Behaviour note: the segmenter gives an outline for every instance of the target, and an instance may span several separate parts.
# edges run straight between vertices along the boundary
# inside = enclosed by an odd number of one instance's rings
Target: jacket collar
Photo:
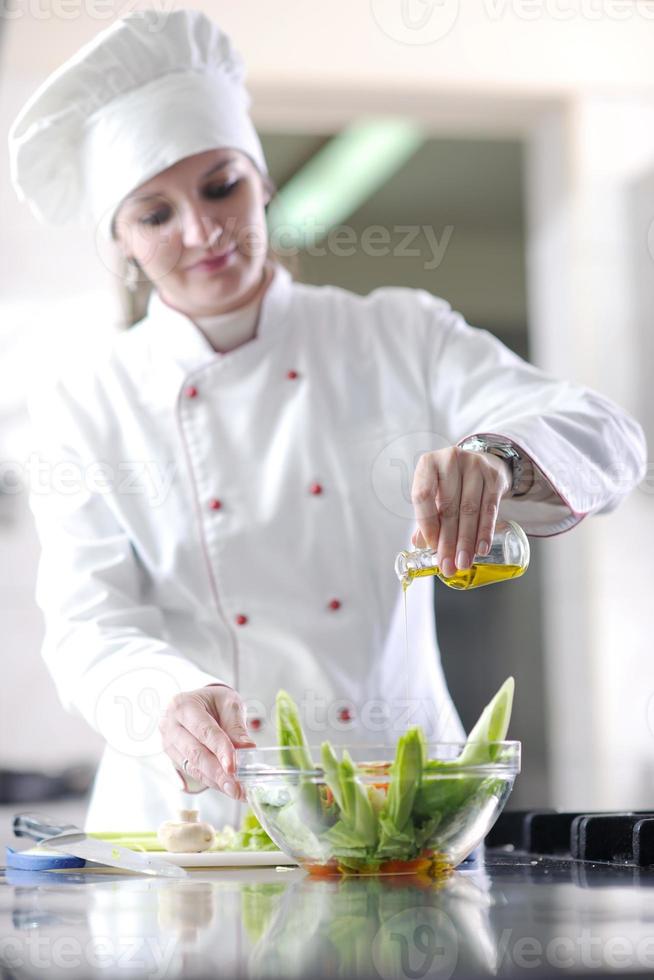
[[[213,362],[234,364],[254,358],[258,359],[263,351],[276,339],[277,333],[275,327],[283,321],[290,302],[293,280],[287,269],[275,262],[273,269],[273,277],[262,299],[256,336],[241,346],[223,354],[215,351],[203,333],[189,317],[166,304],[155,289],[150,296],[144,325],[150,335],[150,342],[158,353],[168,354],[179,366],[185,376]]]

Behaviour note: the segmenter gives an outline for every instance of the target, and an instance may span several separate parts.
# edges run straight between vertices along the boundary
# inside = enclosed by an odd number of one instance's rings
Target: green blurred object
[[[248,809],[245,813],[238,831],[229,826],[216,831],[215,841],[209,851],[265,851],[276,850],[277,846],[271,839],[252,810]],[[159,840],[156,832],[90,832],[89,837],[112,842],[139,851],[164,851],[165,849]]]
[[[286,889],[286,884],[261,883],[254,885],[244,885],[241,891],[242,899],[242,921],[251,943],[258,943],[264,935],[281,897]]]
[[[488,745],[499,742],[506,738],[512,711],[515,686],[514,677],[509,677],[501,687],[493,699],[485,708],[468,737],[466,746],[459,761],[465,765],[482,764],[494,761],[496,756],[496,750]]]
[[[251,809],[248,809],[244,815],[241,825],[229,849],[237,851],[248,850],[260,851],[265,850],[276,850],[277,846],[271,839],[261,825],[258,819]]]
[[[301,772],[311,772],[314,768],[307,740],[302,725],[298,708],[291,696],[281,688],[276,695],[276,726],[279,745],[285,746],[281,753],[282,764],[296,768]],[[312,779],[301,775],[299,778],[301,819],[311,829],[317,824],[322,827],[322,809],[319,790]]]
[[[282,764],[296,767],[300,770],[313,770],[314,766],[310,753],[307,740],[305,736],[297,706],[286,690],[280,689],[276,697],[276,725],[278,745],[286,747],[281,754]]]
[[[297,173],[283,186],[269,208],[268,215],[269,233],[279,246],[302,248],[319,241],[334,227],[349,217],[399,170],[424,141],[424,134],[414,123],[402,118],[381,117],[362,119],[350,125],[332,139]]]
[[[376,847],[378,836],[378,821],[366,788],[357,777],[357,768],[345,748],[342,753],[342,759],[340,763],[329,741],[322,744],[322,760],[326,784],[330,789],[340,810],[340,819],[325,832],[325,837],[337,850],[343,861],[349,858],[355,858],[354,868],[358,862],[365,860],[370,850]]]

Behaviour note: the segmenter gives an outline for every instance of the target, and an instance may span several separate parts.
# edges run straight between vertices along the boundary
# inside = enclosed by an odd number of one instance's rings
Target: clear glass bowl
[[[286,761],[289,752],[280,746],[237,750],[236,777],[246,791],[248,802],[272,840],[309,872],[316,874],[394,874],[407,873],[446,874],[463,861],[485,837],[505,805],[520,767],[520,742],[508,741],[480,744],[478,758],[486,761],[464,765],[458,760],[466,743],[436,743],[427,745],[427,761],[418,777],[407,781],[402,791],[410,816],[397,828],[397,820],[390,825],[377,817],[382,813],[392,776],[392,749],[387,746],[361,745],[345,746],[355,764],[349,787],[346,782],[341,788],[351,800],[363,792],[372,805],[373,819],[368,818],[365,842],[357,835],[352,817],[343,821],[344,816],[320,766],[301,768]],[[309,747],[311,759],[321,758],[320,746]],[[336,748],[339,759],[343,747]],[[469,742],[466,757],[471,757]]]

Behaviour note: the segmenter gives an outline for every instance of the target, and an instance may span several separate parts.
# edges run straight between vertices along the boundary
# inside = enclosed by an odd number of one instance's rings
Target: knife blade
[[[179,878],[188,877],[186,870],[160,858],[140,853],[119,845],[102,841],[88,836],[84,831],[72,824],[60,824],[48,817],[37,813],[23,812],[15,815],[13,822],[13,829],[15,837],[28,837],[46,846],[74,856],[105,865],[139,873]]]

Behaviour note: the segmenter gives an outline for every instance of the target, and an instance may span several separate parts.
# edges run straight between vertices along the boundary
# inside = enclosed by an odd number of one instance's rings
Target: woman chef
[[[107,740],[86,823],[90,829],[151,829],[177,809],[181,773],[190,789],[219,789],[201,796],[202,816],[218,825],[239,820],[243,796],[234,778],[234,746],[274,744],[274,695],[283,686],[299,703],[310,742],[393,742],[409,723],[420,723],[432,740],[460,740],[464,735],[444,682],[435,641],[431,589],[410,595],[410,698],[404,684],[404,622],[393,557],[410,543],[412,516],[419,524],[412,541],[436,546],[446,575],[487,549],[498,513],[515,519],[532,535],[555,535],[589,514],[612,509],[642,476],[645,451],[640,427],[618,407],[590,390],[551,378],[521,360],[484,331],[469,327],[446,302],[420,290],[381,287],[365,298],[334,287],[300,285],[267,254],[265,211],[271,186],[259,140],[250,120],[241,62],[223,31],[198,11],[177,10],[166,16],[141,11],[116,22],[54,73],[25,105],[10,132],[12,175],[18,193],[41,219],[56,223],[87,214],[154,286],[145,318],[84,367],[74,366],[32,399],[31,409],[45,462],[79,477],[30,496],[43,549],[36,596],[47,621],[44,654],[64,702]],[[158,493],[152,493],[154,475],[163,477]]]

